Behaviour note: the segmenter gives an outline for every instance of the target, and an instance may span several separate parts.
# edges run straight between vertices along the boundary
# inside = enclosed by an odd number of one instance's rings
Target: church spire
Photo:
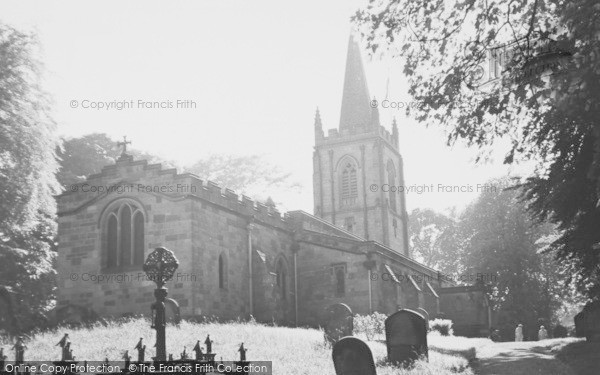
[[[359,45],[351,33],[349,40],[346,63],[346,67],[340,120],[340,131],[347,130],[359,130],[366,131],[380,124],[372,122],[379,116],[372,117],[370,98]]]

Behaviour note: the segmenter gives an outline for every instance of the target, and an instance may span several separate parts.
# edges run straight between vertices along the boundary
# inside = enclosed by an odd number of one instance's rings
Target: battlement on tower
[[[317,146],[329,143],[331,142],[344,141],[354,137],[358,138],[361,137],[370,137],[378,135],[396,149],[398,149],[397,142],[393,133],[389,131],[383,126],[380,126],[368,132],[360,129],[354,128],[336,129],[338,128],[327,129],[327,136],[317,133],[315,140],[315,145]]]

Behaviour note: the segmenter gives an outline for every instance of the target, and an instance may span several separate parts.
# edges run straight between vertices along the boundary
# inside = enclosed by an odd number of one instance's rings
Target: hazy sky
[[[301,209],[312,212],[312,176],[313,124],[315,109],[319,106],[325,129],[338,126],[347,42],[350,29],[349,16],[367,0],[243,1],[8,1],[0,1],[0,21],[25,30],[37,32],[43,48],[43,58],[47,71],[47,87],[55,100],[55,116],[62,136],[78,136],[93,132],[103,132],[115,137],[126,135],[133,141],[133,147],[175,160],[184,165],[213,153],[244,155],[261,154],[269,161],[292,174],[292,179],[304,185],[300,191],[276,191],[271,194],[284,210]],[[407,194],[408,208],[431,207],[440,210],[450,206],[462,207],[477,195],[476,186],[489,178],[504,175],[508,169],[498,164],[473,167],[474,151],[460,147],[448,148],[437,124],[430,124],[430,128],[406,118],[403,111],[380,108],[382,123],[389,129],[393,115],[398,119],[406,185],[438,184],[472,186],[473,193],[443,193]],[[389,78],[388,99],[395,101],[410,101],[402,75],[402,61],[371,59],[364,54],[371,95],[384,99]],[[138,100],[172,102],[175,107],[178,99],[196,102],[196,109],[138,109]],[[132,101],[134,108],[119,110],[81,109],[84,102]]]

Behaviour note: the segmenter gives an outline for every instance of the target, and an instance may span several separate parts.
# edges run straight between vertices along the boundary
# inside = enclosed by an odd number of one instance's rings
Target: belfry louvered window
[[[355,164],[351,162],[346,162],[341,173],[341,179],[340,183],[341,189],[341,203],[343,206],[350,205],[355,205],[358,194],[357,177],[357,169]]]

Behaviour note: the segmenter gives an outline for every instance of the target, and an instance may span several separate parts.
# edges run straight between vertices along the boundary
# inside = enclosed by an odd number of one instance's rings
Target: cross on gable
[[[127,145],[132,143],[130,142],[132,141],[127,141],[127,137],[125,136],[123,136],[123,142],[117,142],[117,146],[119,147],[123,147],[122,154],[121,154],[122,156],[127,154]]]

